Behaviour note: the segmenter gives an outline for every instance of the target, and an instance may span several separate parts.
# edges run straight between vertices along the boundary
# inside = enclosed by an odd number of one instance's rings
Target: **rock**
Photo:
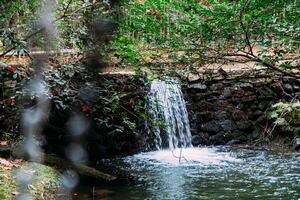
[[[247,137],[245,133],[241,131],[237,130],[232,133],[232,137],[236,140],[240,140],[238,141],[243,142],[247,141]]]
[[[241,88],[248,91],[253,89],[253,84],[249,83],[243,83],[239,85]]]
[[[254,131],[253,131],[251,135],[251,139],[254,140],[258,139],[261,133],[262,133],[262,129],[261,131],[260,129],[256,127]]]
[[[241,101],[244,102],[252,102],[256,100],[256,96],[254,95],[250,95],[252,96],[245,96],[241,98]]]
[[[201,144],[202,144],[202,139],[199,135],[195,135],[193,136],[192,137],[192,144],[193,146],[197,146]]]
[[[196,128],[192,128],[193,127],[197,126],[194,124],[190,126],[192,127],[191,128],[190,130],[192,135],[193,135],[197,134],[198,130]]]
[[[215,110],[218,109],[218,105],[217,107],[216,103],[212,103],[204,101],[202,101],[198,103],[199,108],[199,112],[200,111]]]
[[[295,92],[294,96],[298,97],[299,99],[300,97],[300,92]]]
[[[190,81],[190,82],[199,80],[199,79],[202,77],[196,74],[190,73],[187,75],[188,81]]]
[[[241,99],[240,97],[232,96],[230,100],[232,102],[238,102],[239,103]]]
[[[293,133],[295,136],[299,136],[300,138],[300,126],[296,127],[295,126]]]
[[[261,116],[257,119],[255,123],[257,124],[258,123],[264,123],[266,121],[266,117],[263,115]]]
[[[225,120],[223,121],[222,122],[221,120],[220,125],[225,132],[229,131],[233,131],[233,130],[237,129],[236,124],[231,120]]]
[[[231,141],[227,142],[226,146],[227,145],[239,144],[241,142],[239,140],[233,139],[234,140],[229,140]]]
[[[244,90],[239,87],[235,87],[233,91],[232,92],[232,96],[241,98],[242,97],[244,96],[245,92]]]
[[[283,77],[282,80],[284,83],[293,83],[300,84],[300,82],[297,78],[289,77]]]
[[[214,118],[220,120],[225,120],[230,118],[231,116],[229,115],[231,114],[225,111],[218,111],[214,113]]]
[[[215,121],[211,121],[203,124],[201,124],[200,129],[201,130],[205,132],[214,133],[218,133],[221,129],[220,125]]]
[[[257,95],[259,100],[263,100],[272,99],[275,97],[276,97],[276,95],[274,91],[268,87],[265,87],[257,89],[257,91],[258,95]]]
[[[222,83],[216,83],[210,86],[210,88],[211,91],[218,91],[223,89],[224,88],[224,84]]]
[[[297,138],[296,138],[294,147],[296,151],[299,151],[300,149],[300,137],[299,137]]]
[[[254,88],[258,88],[264,85],[264,83],[260,81],[257,81],[253,83]]]
[[[258,102],[254,102],[250,105],[250,109],[255,112],[257,109],[258,111],[258,104],[257,106]]]
[[[247,120],[242,120],[240,121],[236,121],[236,124],[239,130],[244,130],[249,129],[252,125],[251,121]]]
[[[247,114],[246,116],[245,112],[238,110],[234,110],[232,114],[232,116],[233,120],[238,121],[238,120],[247,119]]]
[[[280,83],[277,83],[272,85],[272,90],[276,93],[278,97],[282,97],[283,95],[283,90]]]
[[[253,117],[256,118],[261,117],[259,116],[263,115],[263,112],[261,110],[257,110],[253,113]]]
[[[239,101],[235,107],[236,109],[241,110],[244,108],[244,105],[240,102]]]
[[[211,144],[216,145],[220,145],[225,144],[224,137],[224,135],[220,133],[216,135],[210,137],[209,139],[211,143]]]
[[[203,92],[207,90],[207,86],[205,84],[199,83],[195,83],[190,85],[189,84],[188,88],[195,89],[199,91],[202,91]]]
[[[300,87],[297,85],[293,85],[293,88],[294,92],[299,92],[300,91]]]
[[[204,100],[207,95],[207,93],[204,93],[200,92],[202,93],[196,92],[192,92],[194,91],[190,92],[191,93],[195,93],[192,95],[190,95],[190,99],[191,99],[196,102]]]
[[[266,101],[261,101],[258,105],[258,107],[260,110],[264,110],[268,107],[270,102]]]
[[[282,87],[286,90],[284,91],[291,93],[293,90],[293,88],[291,84],[286,83],[282,85],[284,86]]]
[[[223,99],[230,98],[232,94],[231,91],[232,90],[228,87],[224,88],[224,90],[222,96]]]
[[[213,113],[209,111],[203,111],[205,112],[200,112],[196,113],[196,117],[197,121],[201,123],[211,121],[213,118]]]

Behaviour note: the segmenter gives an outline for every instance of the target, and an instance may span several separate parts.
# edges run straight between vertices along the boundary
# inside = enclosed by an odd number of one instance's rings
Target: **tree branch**
[[[240,13],[240,24],[243,31],[245,35],[245,37],[246,43],[249,49],[251,55],[252,54],[253,56],[253,50],[250,42],[250,38],[248,30],[245,25],[243,21],[243,14],[245,11],[245,10],[249,3],[249,0],[246,0],[245,4]]]

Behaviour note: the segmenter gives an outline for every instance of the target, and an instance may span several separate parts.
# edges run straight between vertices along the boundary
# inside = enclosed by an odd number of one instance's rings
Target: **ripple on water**
[[[173,151],[164,151],[148,152],[113,160],[106,161],[114,164],[121,169],[126,171],[132,175],[133,179],[130,183],[108,188],[114,191],[114,199],[194,199],[279,199],[298,200],[300,197],[300,157],[294,156],[279,155],[261,151],[252,151],[248,153],[241,150],[230,151],[230,149],[221,147],[223,148],[190,148],[182,150],[181,155],[186,157],[179,162],[180,149]]]

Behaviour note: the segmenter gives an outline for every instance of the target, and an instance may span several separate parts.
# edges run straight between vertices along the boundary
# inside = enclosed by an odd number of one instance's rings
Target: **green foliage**
[[[25,47],[26,43],[23,40],[32,28],[34,24],[35,18],[35,14],[41,2],[37,0],[13,0],[15,1],[7,0],[2,0],[0,6],[0,50],[4,47],[9,47],[17,43],[20,44],[19,51],[22,51]]]
[[[280,0],[274,1],[269,0],[265,1],[253,0],[249,1],[245,0],[234,1],[230,0],[216,1],[191,1],[187,0],[177,1],[159,1],[153,0],[143,1],[134,0],[136,1],[122,1],[123,5],[122,10],[124,16],[119,22],[120,29],[119,38],[112,46],[116,56],[120,56],[123,61],[130,60],[134,60],[140,64],[144,64],[148,62],[143,58],[144,52],[155,50],[157,56],[161,52],[165,52],[170,49],[174,52],[182,50],[186,51],[184,59],[177,54],[171,55],[173,61],[186,60],[193,62],[196,57],[198,61],[208,60],[207,53],[213,54],[217,52],[234,52],[240,50],[249,51],[249,41],[252,47],[255,46],[263,48],[257,52],[260,57],[264,59],[272,59],[272,63],[278,61],[285,55],[289,53],[293,53],[299,46],[300,24],[300,16],[299,14],[300,0],[292,0],[284,1]],[[124,38],[128,41],[130,41],[130,45],[124,45]],[[284,63],[281,67],[289,66],[290,63]],[[270,51],[273,51],[275,55],[270,56]]]
[[[268,118],[274,121],[275,124],[279,126],[299,126],[300,124],[300,103],[284,103],[280,102],[272,106],[272,111],[268,113]]]
[[[42,195],[43,198],[52,199],[56,198],[56,193],[62,185],[59,173],[54,169],[50,167],[36,163],[21,163],[24,165],[17,169],[4,169],[0,168],[0,181],[1,185],[0,190],[0,196],[1,200],[14,199],[13,194],[14,193],[16,194],[22,192],[20,191],[20,186],[17,180],[16,174],[18,170],[22,170],[22,173],[26,173],[30,174],[34,172],[32,181],[26,188],[31,196],[35,199],[39,199]]]
[[[15,111],[17,110],[17,105],[19,105],[19,102],[25,94],[24,85],[27,81],[28,75],[27,77],[28,68],[26,67],[21,69],[16,66],[8,65],[5,63],[0,62],[0,73],[1,77],[0,82],[0,111],[3,113]]]
[[[0,199],[7,200],[5,199],[10,199],[12,195],[12,193],[15,188],[14,180],[11,176],[7,170],[4,170],[0,168],[0,181],[1,185],[0,190]]]

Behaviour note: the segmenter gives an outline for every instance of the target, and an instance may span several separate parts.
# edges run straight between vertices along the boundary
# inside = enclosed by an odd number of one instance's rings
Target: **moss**
[[[33,163],[23,162],[20,168],[6,169],[0,169],[0,199],[5,200],[12,199],[14,195],[20,194],[21,190],[21,185],[18,185],[17,174],[21,172],[27,174],[32,175],[32,178],[27,186],[23,188],[33,199],[56,199],[57,192],[61,185],[60,178],[60,174],[53,168],[37,163]]]
[[[40,197],[43,197],[54,198],[56,194],[56,192],[59,188],[61,184],[60,181],[60,174],[54,169],[48,166],[47,166],[41,164],[33,163],[29,163],[23,167],[23,169],[34,170],[35,172],[32,182],[29,186],[29,192],[31,196],[37,199]]]
[[[0,168],[0,199],[3,200],[10,199],[12,195],[16,188],[15,184],[15,180],[12,176],[11,173],[11,171],[3,169]]]

